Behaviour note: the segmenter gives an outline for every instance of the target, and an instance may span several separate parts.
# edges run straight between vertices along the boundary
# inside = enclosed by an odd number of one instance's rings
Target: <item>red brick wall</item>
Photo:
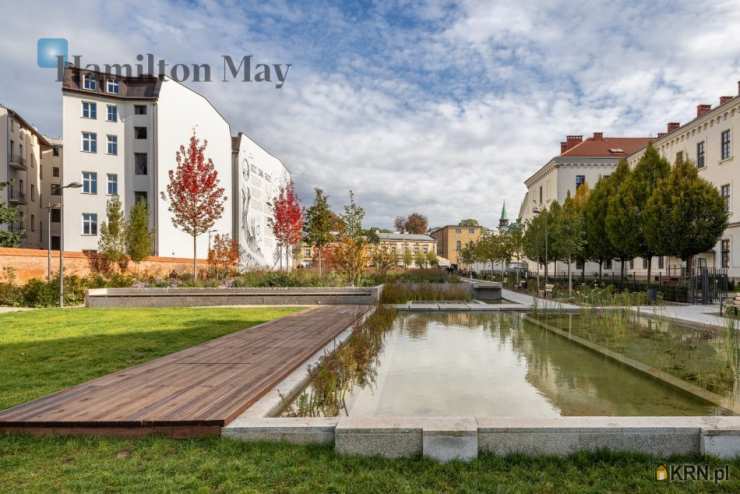
[[[23,283],[33,278],[46,279],[48,266],[47,250],[16,248],[0,248],[0,281],[6,281],[8,271],[14,272],[16,282]],[[159,257],[151,256],[139,263],[130,262],[127,267],[126,272],[133,273],[149,274],[162,277],[167,276],[171,271],[182,272],[190,272],[192,268],[192,259],[181,258]],[[79,276],[85,276],[95,271],[94,266],[95,260],[80,252],[74,252],[64,251],[64,263],[65,275],[75,274]],[[52,251],[52,276],[58,272],[59,264],[59,251]],[[198,269],[205,269],[207,265],[207,260],[198,260]],[[112,268],[118,271],[118,266]]]

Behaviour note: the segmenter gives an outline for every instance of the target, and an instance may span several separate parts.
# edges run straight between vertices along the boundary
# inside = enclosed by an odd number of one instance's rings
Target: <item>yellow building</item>
[[[437,251],[437,255],[446,259],[454,266],[459,266],[460,263],[459,258],[462,250],[467,244],[476,242],[481,238],[484,228],[480,226],[470,226],[448,225],[434,229],[430,233],[431,237],[436,241]]]
[[[378,233],[379,243],[381,248],[385,247],[396,253],[399,265],[403,263],[403,257],[407,249],[414,257],[420,253],[425,255],[430,252],[434,252],[436,247],[434,238],[423,234]]]

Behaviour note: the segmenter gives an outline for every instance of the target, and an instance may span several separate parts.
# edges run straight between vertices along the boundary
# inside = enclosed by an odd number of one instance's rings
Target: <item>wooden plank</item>
[[[233,420],[311,356],[371,309],[367,306],[323,306],[258,325],[140,365],[119,371],[10,409],[0,412],[0,431],[7,432],[33,431],[39,434],[95,434],[136,436],[156,432],[180,437],[213,433],[214,427],[219,427]]]

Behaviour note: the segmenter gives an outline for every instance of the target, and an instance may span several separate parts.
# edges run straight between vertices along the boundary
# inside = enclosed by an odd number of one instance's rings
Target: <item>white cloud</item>
[[[233,132],[243,131],[284,161],[293,172],[303,199],[309,202],[313,186],[327,190],[336,209],[347,200],[347,189],[352,188],[368,211],[368,222],[388,227],[395,215],[418,211],[428,215],[433,225],[475,216],[487,224],[495,225],[503,199],[512,213],[524,195],[523,180],[558,152],[563,135],[603,131],[608,135],[642,135],[661,131],[669,120],[688,121],[700,102],[716,103],[720,94],[736,94],[740,65],[738,2],[657,2],[642,4],[620,1],[578,3],[565,1],[518,2],[411,0],[383,1],[365,10],[348,11],[338,3],[263,2],[255,0],[249,3],[203,1],[195,4],[163,1],[128,4],[48,3],[29,10],[0,6],[0,17],[6,19],[4,36],[0,40],[4,71],[0,77],[0,99],[52,135],[60,133],[60,93],[51,73],[35,65],[35,44],[38,36],[68,37],[71,50],[90,62],[132,62],[136,53],[151,53],[172,62],[220,64],[222,54],[253,55],[258,62],[294,64],[283,89],[238,82],[191,85],[207,96],[232,123]]]

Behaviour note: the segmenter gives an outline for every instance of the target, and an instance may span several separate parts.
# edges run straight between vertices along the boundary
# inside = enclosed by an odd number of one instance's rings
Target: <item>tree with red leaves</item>
[[[278,195],[271,205],[273,214],[269,221],[270,225],[278,243],[280,250],[280,264],[282,270],[282,260],[284,253],[286,264],[286,268],[289,268],[290,251],[290,247],[298,244],[301,240],[304,220],[302,208],[295,193],[293,181],[290,181],[285,187],[281,187]]]
[[[223,213],[226,198],[224,194],[225,190],[220,184],[217,171],[211,159],[205,159],[206,139],[201,146],[194,130],[187,148],[182,145],[176,155],[177,168],[169,171],[169,182],[167,189],[170,203],[169,210],[172,214],[172,221],[175,227],[179,228],[193,237],[193,277],[197,278],[196,264],[197,252],[197,246],[196,241],[198,236],[210,230]]]

